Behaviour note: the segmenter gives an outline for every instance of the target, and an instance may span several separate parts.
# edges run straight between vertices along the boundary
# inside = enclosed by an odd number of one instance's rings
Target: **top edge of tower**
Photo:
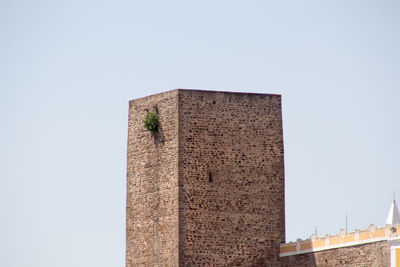
[[[264,96],[277,97],[281,98],[281,94],[262,93],[244,92],[239,92],[229,91],[219,90],[207,89],[209,90],[203,89],[197,89],[179,88],[178,88],[170,90],[142,97],[131,100],[128,102],[133,102],[138,100],[142,100],[150,98],[170,96],[178,94],[181,92],[195,93],[214,94],[228,94],[239,95],[260,96]]]

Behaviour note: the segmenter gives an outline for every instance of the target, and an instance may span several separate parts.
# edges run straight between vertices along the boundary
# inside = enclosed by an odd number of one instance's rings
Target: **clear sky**
[[[19,1],[0,1],[0,266],[19,267],[124,266],[125,248],[125,186],[128,100],[176,88],[192,88],[281,94],[283,99],[286,183],[286,219],[287,241],[310,237],[316,226],[319,235],[335,234],[345,227],[345,215],[347,211],[349,231],[366,228],[372,223],[384,225],[395,189],[400,201],[400,1],[379,1],[332,1],[222,1]]]

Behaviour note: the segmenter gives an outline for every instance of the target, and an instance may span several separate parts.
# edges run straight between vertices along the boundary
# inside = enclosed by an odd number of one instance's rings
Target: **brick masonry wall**
[[[180,266],[274,266],[279,265],[279,244],[285,242],[283,138],[282,130],[281,99],[280,95],[271,95],[184,90],[179,90],[179,259]]]
[[[371,243],[355,246],[339,248],[316,252],[283,257],[280,259],[281,263],[281,267],[312,267],[316,266],[320,267],[327,266],[337,266],[358,267],[362,266],[367,267],[386,267],[390,266],[390,246],[388,241],[383,241],[381,242]]]
[[[178,173],[178,103],[177,90],[130,101],[129,111],[127,173],[127,199],[126,222],[126,266],[178,266]],[[146,129],[143,122],[148,111],[157,111],[161,119],[159,133],[153,134]]]

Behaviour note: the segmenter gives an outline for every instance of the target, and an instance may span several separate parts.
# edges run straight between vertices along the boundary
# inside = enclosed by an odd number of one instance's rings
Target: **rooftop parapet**
[[[356,229],[354,232],[346,233],[343,229],[336,235],[332,236],[328,234],[324,237],[319,237],[313,234],[310,239],[304,240],[298,239],[297,242],[293,242],[285,243],[280,245],[280,257],[282,257],[294,255],[307,253],[344,247],[376,242],[388,240],[388,241],[395,240],[400,240],[400,224],[394,225],[387,225],[384,227],[379,228],[371,223],[369,228],[361,231]]]

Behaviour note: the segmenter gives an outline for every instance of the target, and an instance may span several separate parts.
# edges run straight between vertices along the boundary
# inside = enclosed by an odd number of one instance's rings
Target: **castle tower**
[[[130,101],[129,110],[128,153],[127,163],[126,266],[273,266],[279,259],[279,245],[285,241],[284,186],[284,168],[281,99],[280,95],[221,92],[178,89]],[[149,111],[155,112],[161,120],[158,132],[152,133],[144,127],[144,119]]]

